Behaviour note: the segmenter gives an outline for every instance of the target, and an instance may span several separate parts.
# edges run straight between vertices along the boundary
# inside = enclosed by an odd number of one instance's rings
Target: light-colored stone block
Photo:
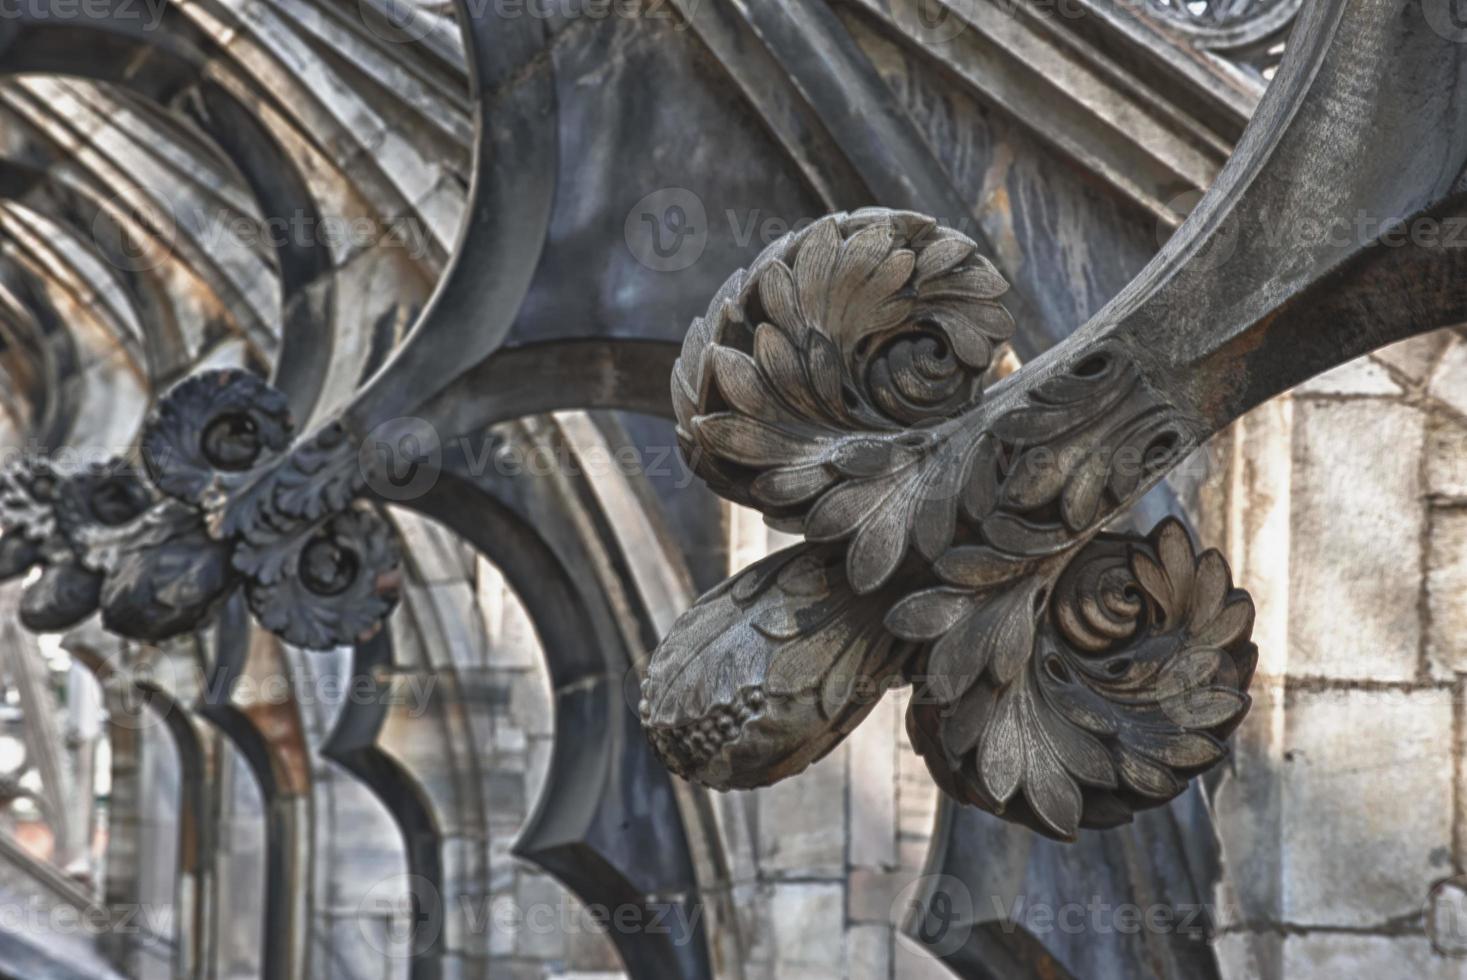
[[[389,952],[396,948],[388,936],[388,921],[373,917],[351,917],[327,921],[316,928],[317,948],[313,951],[319,964],[317,968],[324,980],[356,980],[385,977]]]
[[[1436,955],[1423,935],[1399,936],[1317,934],[1286,937],[1283,952],[1283,978],[1370,978],[1380,980],[1460,980],[1466,972],[1463,961]]]
[[[1434,950],[1441,955],[1457,958],[1467,958],[1467,878],[1459,876],[1436,883],[1430,893],[1426,913],[1426,930]]]
[[[1325,372],[1298,386],[1295,390],[1295,394],[1368,395],[1390,396],[1402,394],[1402,390],[1382,365],[1366,357],[1361,357]]]
[[[566,946],[563,911],[568,901],[563,889],[557,882],[545,875],[524,873],[520,875],[516,891],[515,947],[517,954],[528,959],[555,960],[563,958]],[[491,924],[491,928],[498,926],[498,922]]]
[[[553,735],[555,730],[553,698],[547,674],[542,670],[494,672],[497,678],[508,682],[510,690],[510,716],[516,724],[532,737]]]
[[[1428,658],[1433,676],[1449,680],[1456,672],[1467,672],[1467,510],[1438,509],[1432,513],[1428,550],[1428,569],[1426,582],[1429,616],[1427,639]]]
[[[554,739],[549,737],[536,737],[529,740],[527,769],[524,779],[524,798],[528,807],[533,807],[543,789],[553,751]]]
[[[849,928],[846,934],[846,980],[890,980],[892,969],[891,945],[893,940],[891,927],[883,925],[857,925]]]
[[[1269,932],[1230,932],[1217,937],[1213,944],[1221,976],[1230,980],[1253,980],[1257,978],[1269,978],[1282,977],[1282,950],[1283,936]]]
[[[923,868],[934,823],[939,794],[925,762],[911,746],[905,730],[905,716],[912,695],[909,687],[888,695],[901,722],[897,743],[896,763],[897,781],[898,866],[905,871],[917,870]]]
[[[516,917],[518,906],[513,893],[494,894],[483,907],[475,906],[476,924],[488,930],[488,954],[491,959],[503,961],[513,956],[516,949],[518,925],[509,925],[518,921]]]
[[[1454,337],[1443,353],[1431,374],[1428,386],[1428,394],[1463,415],[1467,415],[1467,343]]]
[[[785,780],[758,792],[758,840],[760,869],[768,877],[842,878],[845,871],[846,804],[845,795],[847,745],[843,744],[796,778]]]
[[[749,881],[733,885],[731,890],[732,898],[740,932],[745,941],[745,956],[748,963],[759,965],[766,973],[774,961],[776,945],[775,931],[770,920],[775,886]]]
[[[1286,708],[1281,682],[1257,677],[1249,689],[1254,704],[1231,741],[1231,757],[1222,772],[1212,796],[1224,876],[1216,894],[1218,926],[1225,928],[1261,921],[1280,921],[1282,917],[1281,889],[1287,870],[1283,855],[1289,844],[1282,831],[1282,798],[1286,774],[1284,761]]]
[[[897,764],[896,751],[901,715],[895,701],[888,697],[882,699],[849,740],[849,795],[850,835],[849,862],[853,867],[883,870],[895,867],[897,859]]]
[[[1456,338],[1450,330],[1439,330],[1401,341],[1376,351],[1371,357],[1388,366],[1411,383],[1419,383],[1425,379],[1441,354],[1443,348]]]
[[[1379,401],[1295,401],[1294,467],[1292,495],[1289,674],[1379,680],[1408,680],[1416,677],[1421,623],[1418,612],[1420,544],[1423,517],[1419,473],[1425,431],[1422,413],[1415,408]]]
[[[893,946],[893,977],[897,980],[953,980],[954,974],[940,961],[911,939],[898,933]]]
[[[1283,920],[1301,926],[1376,927],[1420,912],[1432,883],[1450,873],[1453,824],[1453,706],[1449,690],[1316,690],[1294,692],[1287,712],[1283,774]]]
[[[1428,491],[1435,497],[1467,498],[1467,425],[1448,412],[1434,412],[1429,422],[1426,457]]]
[[[854,922],[895,924],[900,916],[893,913],[899,894],[920,876],[916,872],[909,870],[879,872],[866,869],[853,869],[848,880],[849,899],[848,918]]]
[[[626,919],[619,928],[615,918],[616,909],[611,910],[612,917],[608,923],[599,909],[595,915],[572,895],[567,892],[566,901],[572,913],[568,920],[570,926],[566,935],[566,967],[577,975],[589,977],[617,977],[620,964],[609,929],[627,928]],[[668,920],[666,925],[671,931],[682,928]],[[634,920],[630,928],[637,928]]]
[[[777,980],[828,980],[832,975],[843,976],[842,963],[844,952],[844,890],[839,884],[783,883],[774,886],[771,909],[771,917],[774,934],[774,974]]]

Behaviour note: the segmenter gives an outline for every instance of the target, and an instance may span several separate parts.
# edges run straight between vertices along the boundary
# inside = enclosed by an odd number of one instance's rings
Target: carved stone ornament
[[[20,609],[21,623],[36,632],[65,630],[97,610],[104,577],[85,562],[86,538],[91,527],[121,527],[145,511],[153,500],[144,484],[119,461],[90,465],[65,475],[49,462],[39,458],[19,460],[0,476],[0,581],[19,577],[39,566],[39,574],[27,585]]]
[[[16,577],[39,565],[42,573],[27,589],[21,615],[27,627],[39,631],[66,629],[100,609],[105,627],[125,637],[155,642],[200,628],[235,589],[242,586],[260,623],[294,645],[319,650],[370,638],[397,601],[400,556],[394,533],[374,508],[353,501],[364,485],[357,449],[339,425],[329,425],[292,447],[293,426],[284,396],[258,377],[236,369],[201,373],[179,383],[150,413],[140,444],[146,483],[121,461],[66,475],[45,462],[24,462],[0,476],[0,579]]]
[[[772,526],[803,533],[808,541],[769,556],[706,595],[677,621],[650,661],[640,711],[653,744],[674,772],[719,789],[758,787],[799,772],[840,742],[894,683],[915,684],[907,728],[940,785],[954,797],[1065,840],[1082,827],[1111,827],[1180,793],[1188,779],[1224,756],[1224,739],[1245,713],[1256,650],[1249,641],[1254,609],[1215,550],[1198,555],[1181,524],[1166,520],[1146,538],[1101,533],[1102,527],[1202,440],[1202,428],[1159,397],[1120,345],[1100,338],[1057,369],[1023,370],[983,392],[993,352],[1012,332],[1002,277],[967,238],[915,213],[870,209],[828,217],[779,241],[726,284],[687,336],[672,382],[681,448],[694,470],[725,498],[762,511]]]

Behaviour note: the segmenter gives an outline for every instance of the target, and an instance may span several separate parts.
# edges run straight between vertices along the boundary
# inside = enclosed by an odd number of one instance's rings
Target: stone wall
[[[1463,903],[1467,846],[1462,700],[1467,653],[1467,343],[1449,330],[1404,342],[1322,376],[1243,418],[1213,455],[1220,471],[1205,487],[1207,538],[1225,547],[1241,585],[1253,591],[1260,612],[1255,637],[1262,653],[1251,712],[1215,794],[1226,876],[1218,895],[1222,963],[1227,977],[1462,977],[1466,971],[1467,905]]]

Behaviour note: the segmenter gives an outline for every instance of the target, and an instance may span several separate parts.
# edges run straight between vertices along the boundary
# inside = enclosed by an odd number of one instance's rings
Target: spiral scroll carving
[[[242,586],[262,624],[296,646],[320,650],[370,638],[393,608],[398,597],[400,553],[392,529],[373,509],[354,502],[364,483],[355,448],[339,425],[331,424],[297,443],[285,396],[257,377],[241,370],[203,372],[180,383],[153,409],[139,443],[147,482],[118,462],[64,476],[44,461],[14,466],[0,482],[0,577],[14,577],[40,565],[42,575],[27,590],[21,613],[29,629],[66,629],[100,609],[106,627],[129,638],[155,642],[200,628],[234,590]]]
[[[1060,575],[1038,616],[1031,615],[1029,589],[1019,589],[1015,599],[980,601],[961,635],[970,649],[1002,635],[1004,650],[1027,655],[1009,683],[998,683],[993,673],[951,675],[935,664],[936,646],[911,663],[919,693],[908,716],[909,735],[939,784],[954,797],[1061,839],[1071,839],[1077,827],[1109,827],[1128,821],[1134,811],[1168,801],[1183,790],[1186,779],[1219,761],[1226,754],[1222,741],[1244,714],[1257,651],[1248,639],[1254,617],[1250,599],[1232,585],[1226,564],[1215,550],[1197,556],[1184,528],[1168,519],[1146,539],[1102,534],[1081,550]]]
[[[1147,538],[1101,534],[1101,527],[1199,443],[1200,432],[1160,397],[1123,346],[1109,340],[1025,369],[984,392],[983,377],[1013,324],[999,302],[1007,283],[969,240],[917,214],[870,209],[827,218],[772,245],[749,269],[735,274],[691,328],[672,379],[679,437],[689,464],[724,498],[761,510],[771,525],[804,534],[809,542],[772,556],[705,596],[677,622],[652,657],[643,688],[642,717],[655,747],[675,772],[719,788],[760,786],[798,771],[839,742],[895,678],[915,682],[908,732],[947,793],[1053,836],[1070,840],[1081,826],[1111,826],[1170,798],[1224,752],[1221,740],[1242,715],[1252,670],[1251,607],[1216,551],[1197,556],[1183,527],[1166,521]]]

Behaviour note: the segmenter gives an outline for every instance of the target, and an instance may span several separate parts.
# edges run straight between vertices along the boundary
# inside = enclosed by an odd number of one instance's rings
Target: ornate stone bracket
[[[293,428],[284,396],[251,373],[228,370],[201,373],[177,385],[150,413],[140,445],[146,482],[120,460],[64,476],[48,463],[24,462],[5,474],[1,575],[11,578],[39,565],[42,574],[27,589],[21,618],[30,629],[67,629],[100,608],[105,627],[125,637],[155,642],[200,628],[235,589],[242,588],[261,623],[295,645],[321,649],[370,638],[397,600],[399,551],[392,532],[378,512],[355,500],[366,482],[355,445],[336,424],[291,447]]]
[[[1242,719],[1255,660],[1252,605],[1215,551],[1198,554],[1182,526],[1167,520],[1144,538],[1101,531],[1181,459],[1249,408],[1317,373],[1394,340],[1467,317],[1465,251],[1419,231],[1461,218],[1465,120],[1453,97],[1464,55],[1456,41],[1405,0],[1330,0],[1306,6],[1282,67],[1237,151],[1188,222],[1127,289],[1070,338],[984,393],[991,351],[1011,329],[999,301],[1007,286],[971,241],[918,215],[875,209],[831,216],[778,242],[727,283],[688,334],[672,383],[683,453],[713,490],[808,540],[762,561],[707,594],[676,623],[652,657],[640,712],[655,747],[674,771],[717,788],[761,786],[798,772],[843,739],[892,683],[915,683],[908,733],[948,794],[1061,839],[1128,820],[1134,811],[1165,802],[1225,753],[1222,741]],[[1360,91],[1375,92],[1370,113],[1358,110]]]
[[[691,330],[674,374],[673,393],[684,454],[713,489],[809,539],[757,564],[704,598],[679,621],[651,661],[641,710],[654,744],[673,770],[718,788],[758,786],[799,771],[833,747],[896,681],[916,684],[908,729],[942,786],[955,796],[1067,839],[1081,826],[1109,826],[1181,792],[1186,778],[1223,756],[1221,741],[1243,712],[1257,650],[1247,641],[1254,612],[1215,551],[1198,557],[1181,525],[1167,521],[1147,539],[1099,534],[1102,525],[1199,441],[1198,426],[1157,395],[1119,345],[1098,344],[1066,370],[1036,379],[1027,371],[984,396],[982,379],[1013,325],[999,301],[1007,285],[971,241],[917,214],[874,209],[829,217],[777,244],[728,284]]]

